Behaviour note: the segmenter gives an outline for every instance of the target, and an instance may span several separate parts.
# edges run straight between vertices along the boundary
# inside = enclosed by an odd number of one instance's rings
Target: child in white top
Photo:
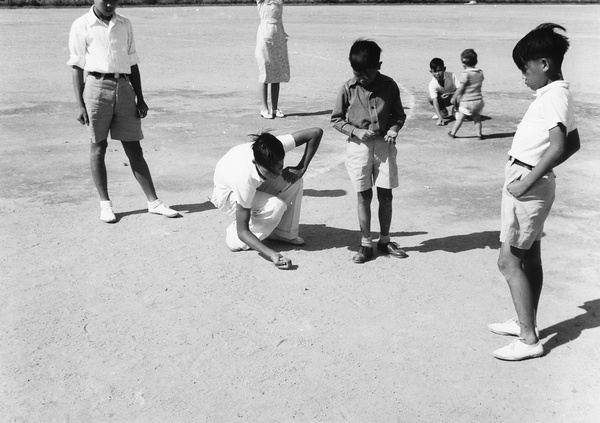
[[[574,107],[571,95],[568,90],[569,84],[563,80],[561,68],[564,55],[569,46],[568,38],[554,30],[566,30],[559,25],[548,23],[540,25],[518,42],[513,51],[513,58],[517,66],[522,72],[527,86],[536,91],[536,98],[530,106],[517,129],[505,168],[505,182],[503,190],[500,239],[502,243],[499,256],[498,267],[508,283],[517,317],[502,323],[490,324],[489,329],[494,333],[520,337],[509,345],[492,352],[497,359],[515,361],[541,356],[545,352],[538,335],[536,316],[543,283],[543,275],[541,257],[541,240],[544,223],[550,211],[555,195],[555,176],[552,169],[567,159],[580,148],[579,136],[574,117]]]
[[[436,57],[430,61],[430,72],[433,76],[428,86],[428,101],[434,108],[436,114],[432,118],[437,120],[437,125],[440,126],[446,125],[450,116],[447,109],[451,104],[451,99],[457,88],[459,81],[453,72],[447,72],[443,60]]]
[[[451,101],[458,109],[456,116],[456,120],[452,129],[448,134],[451,138],[455,138],[457,132],[465,119],[466,116],[470,116],[473,120],[478,138],[483,139],[481,119],[481,112],[484,106],[482,91],[482,85],[484,78],[482,70],[475,67],[478,60],[477,53],[472,49],[466,49],[461,54],[461,61],[465,70],[459,76],[459,85]]]

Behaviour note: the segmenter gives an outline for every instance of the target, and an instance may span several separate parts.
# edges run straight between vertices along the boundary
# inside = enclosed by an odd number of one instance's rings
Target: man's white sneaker
[[[156,201],[152,203],[148,202],[148,212],[150,213],[162,215],[171,218],[179,217],[181,215],[177,211],[172,209],[166,205],[160,202],[155,205]]]
[[[101,210],[100,218],[103,222],[108,223],[114,223],[118,220],[117,219],[112,209],[112,202],[110,201],[102,201],[100,202]]]
[[[508,336],[520,336],[521,329],[517,317],[508,320],[502,323],[493,323],[488,325],[488,329],[492,332],[496,334]],[[539,331],[536,327],[536,334],[539,338]]]
[[[510,343],[509,345],[493,351],[494,358],[495,357],[502,360],[513,361],[518,361],[542,356],[544,353],[544,348],[540,340],[535,344],[531,345],[524,343],[522,338],[519,338]]]

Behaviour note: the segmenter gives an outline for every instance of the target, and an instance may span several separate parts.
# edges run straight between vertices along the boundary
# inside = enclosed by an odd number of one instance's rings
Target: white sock
[[[161,201],[158,199],[152,202],[148,202],[148,207],[149,209],[153,209],[157,207],[161,204]]]

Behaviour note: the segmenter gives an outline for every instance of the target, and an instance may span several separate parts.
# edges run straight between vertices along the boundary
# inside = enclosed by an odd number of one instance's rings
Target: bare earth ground
[[[66,44],[70,23],[87,9],[0,10],[0,93],[1,265],[0,422],[316,422],[596,422],[600,413],[600,315],[599,86],[596,77],[600,64],[599,6],[286,6],[284,18],[289,41],[293,80],[282,86],[281,106],[289,117],[268,122],[259,118],[253,50],[258,17],[255,7],[149,8],[121,9],[134,22],[146,98],[152,110],[145,122],[145,151],[161,198],[183,213],[183,218],[171,220],[145,213],[145,198],[130,174],[120,143],[111,142],[107,159],[111,191],[120,222],[112,226],[99,222],[98,201],[88,170],[88,143],[85,129],[76,122]],[[500,189],[511,136],[532,98],[510,56],[513,45],[526,32],[544,20],[565,24],[573,43],[563,70],[575,96],[583,150],[557,170],[557,197],[543,243],[546,283],[538,320],[547,356],[517,364],[497,361],[489,353],[511,340],[488,333],[486,324],[514,316],[506,283],[497,270]],[[398,143],[402,186],[395,191],[393,236],[411,255],[402,261],[381,257],[360,267],[349,261],[359,242],[354,195],[343,167],[344,139],[327,122],[337,89],[350,74],[346,55],[352,41],[360,35],[375,39],[383,47],[383,71],[399,82],[409,118]],[[267,128],[282,133],[315,125],[326,129],[322,145],[306,178],[301,231],[307,247],[294,248],[272,243],[291,257],[298,267],[284,273],[253,252],[231,254],[222,242],[228,219],[208,204],[214,166],[219,157],[248,134]],[[446,137],[447,127],[435,127],[425,96],[429,59],[440,55],[452,71],[459,72],[459,51],[474,47],[486,76],[484,87],[487,141],[476,140],[472,125],[466,122],[455,141]]]

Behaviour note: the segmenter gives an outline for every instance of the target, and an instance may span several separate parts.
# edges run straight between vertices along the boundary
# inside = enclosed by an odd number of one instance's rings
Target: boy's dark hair
[[[256,163],[264,167],[270,171],[272,171],[279,162],[283,161],[285,156],[285,151],[281,142],[275,136],[268,132],[264,132],[259,134],[253,134],[249,135],[253,140],[252,149]]]
[[[557,29],[566,32],[565,28],[557,24],[551,23],[543,23],[531,31],[518,42],[513,49],[512,56],[516,65],[521,71],[525,71],[525,68],[528,61],[544,58],[550,59],[560,68],[563,62],[564,56],[570,45],[568,39],[565,35],[556,32]]]
[[[466,65],[469,66],[473,67],[477,64],[478,60],[478,57],[476,52],[472,49],[465,49],[461,54],[461,62]]]
[[[430,61],[430,69],[443,68],[445,67],[444,61],[440,58],[436,58],[438,57],[434,58]]]
[[[381,48],[374,41],[359,39],[355,41],[350,50],[349,59],[351,66],[355,71],[361,74],[365,74],[368,68],[378,68],[380,61]]]

